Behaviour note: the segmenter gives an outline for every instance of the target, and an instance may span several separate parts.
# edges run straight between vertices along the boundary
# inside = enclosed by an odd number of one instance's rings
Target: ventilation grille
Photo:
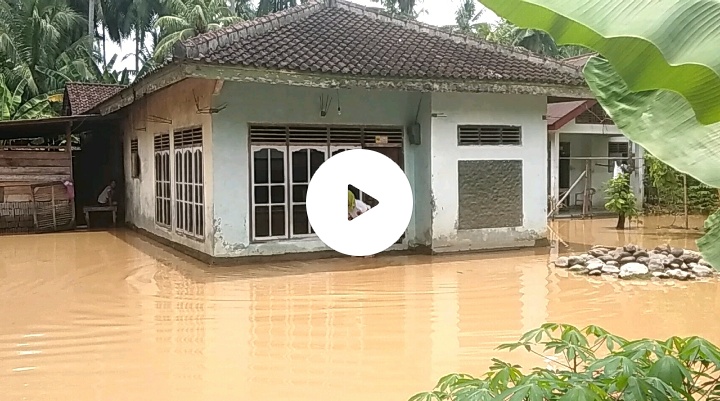
[[[601,105],[596,104],[578,116],[574,121],[578,124],[614,124]]]
[[[521,145],[521,127],[517,126],[458,126],[458,145],[462,146],[483,145],[493,146],[494,145]]]
[[[192,147],[202,147],[202,127],[194,127],[187,129],[174,131],[173,143],[175,148]]]
[[[138,143],[138,139],[131,139],[130,144],[130,149],[131,153],[138,153],[139,146]]]
[[[170,149],[170,136],[167,132],[166,134],[159,134],[154,137],[154,148],[156,152],[168,150]]]
[[[629,143],[625,142],[609,142],[608,145],[608,151],[609,155],[613,155],[617,157],[626,157],[629,152]]]
[[[396,128],[392,127],[386,128],[380,127],[382,128],[366,128],[364,131],[365,144],[403,144],[403,128]]]
[[[250,137],[251,143],[268,144],[287,144],[287,128],[283,126],[265,126],[257,125],[250,127]]]
[[[262,125],[254,125],[250,127],[250,143],[257,144],[324,145],[343,145],[360,146],[364,144],[373,144],[382,143],[403,145],[403,127],[368,127],[346,126],[284,126]]]

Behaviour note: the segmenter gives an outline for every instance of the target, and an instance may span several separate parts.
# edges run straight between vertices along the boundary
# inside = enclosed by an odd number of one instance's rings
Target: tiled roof
[[[84,114],[98,105],[121,91],[126,86],[119,85],[92,83],[67,83],[65,87],[65,93],[63,101],[63,115],[77,115]]]
[[[262,69],[382,78],[442,80],[473,80],[495,82],[584,86],[584,81],[577,67],[529,53],[450,33],[429,25],[389,17],[378,12],[343,0],[310,0],[308,3],[274,14],[201,35],[178,44],[174,50],[175,60],[192,60],[210,64],[233,65]]]

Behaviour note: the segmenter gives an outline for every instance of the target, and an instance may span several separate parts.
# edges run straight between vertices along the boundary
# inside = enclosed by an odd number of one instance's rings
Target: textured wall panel
[[[471,229],[518,227],[523,225],[522,160],[460,160],[458,164],[459,204],[459,214],[458,229],[462,230]]]

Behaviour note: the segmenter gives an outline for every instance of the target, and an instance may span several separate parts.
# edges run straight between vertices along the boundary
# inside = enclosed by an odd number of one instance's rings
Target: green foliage
[[[167,9],[168,14],[159,17],[154,26],[160,30],[160,40],[154,52],[155,61],[160,62],[171,53],[173,45],[178,42],[211,31],[216,30],[241,20],[228,6],[227,2],[223,0],[163,0],[163,4]]]
[[[629,341],[596,326],[589,326],[581,330],[570,325],[549,323],[523,335],[517,343],[500,345],[499,350],[523,349],[540,357],[550,353],[560,357],[556,367],[537,368],[526,374],[520,367],[494,358],[490,371],[478,378],[465,374],[450,374],[442,378],[432,391],[416,394],[409,401],[533,401],[556,400],[560,401],[593,400],[633,401],[648,400],[698,400],[720,401],[720,348],[699,337],[673,337],[663,341],[645,339]]]
[[[25,93],[27,86],[25,81],[21,82],[14,89],[9,88],[0,74],[0,121],[7,120],[34,119],[52,116],[52,109],[47,94],[44,94],[25,100]]]
[[[621,216],[630,217],[635,217],[638,213],[635,196],[630,186],[629,175],[627,174],[619,174],[617,177],[608,181],[606,190],[607,198],[605,208],[609,211],[616,213]]]
[[[376,3],[380,3],[385,10],[392,15],[409,17],[413,19],[417,18],[419,14],[416,10],[416,5],[423,0],[371,0]]]

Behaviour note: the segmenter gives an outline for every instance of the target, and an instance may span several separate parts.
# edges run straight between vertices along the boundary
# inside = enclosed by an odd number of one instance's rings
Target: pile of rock
[[[685,281],[702,277],[710,277],[715,275],[715,271],[710,264],[706,262],[698,252],[672,247],[668,244],[659,246],[652,250],[642,249],[635,245],[630,244],[618,248],[602,246],[595,246],[586,253],[578,256],[560,257],[555,262],[556,267],[563,268],[576,273],[596,276],[603,275],[613,275],[623,279],[647,278],[674,279]]]

